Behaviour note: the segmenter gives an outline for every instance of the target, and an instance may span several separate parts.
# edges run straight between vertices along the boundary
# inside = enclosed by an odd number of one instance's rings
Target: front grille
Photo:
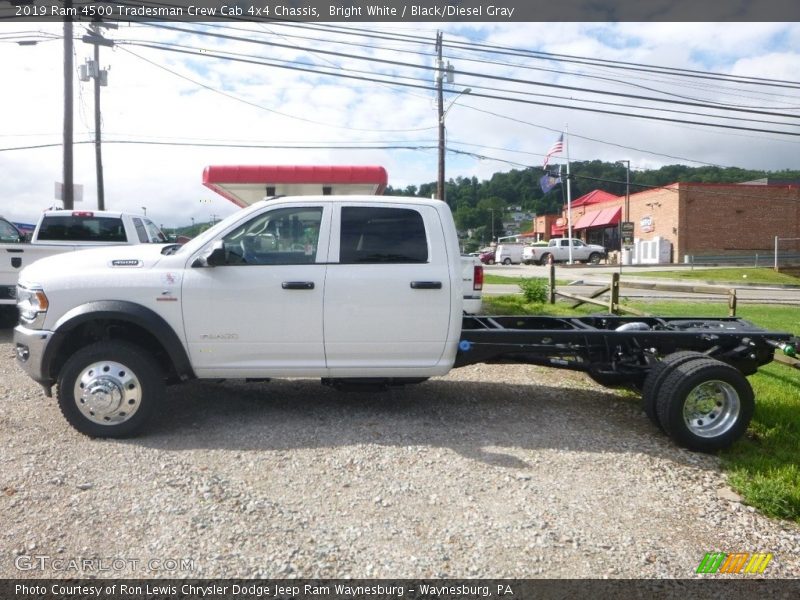
[[[0,286],[0,300],[12,300],[16,299],[16,286]]]

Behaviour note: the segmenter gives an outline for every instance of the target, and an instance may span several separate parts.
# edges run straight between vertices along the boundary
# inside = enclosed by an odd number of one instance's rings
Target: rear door
[[[444,235],[436,211],[430,206],[399,204],[364,204],[341,202],[334,209],[330,256],[325,287],[324,322],[327,365],[330,369],[367,368],[398,368],[435,366],[445,350],[451,315],[451,284]]]

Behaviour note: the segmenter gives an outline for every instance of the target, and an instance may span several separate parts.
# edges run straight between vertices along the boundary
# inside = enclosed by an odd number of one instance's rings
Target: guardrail
[[[774,253],[769,252],[738,255],[684,255],[684,264],[689,264],[692,268],[695,266],[721,266],[728,265],[732,266],[765,267],[773,267],[775,260]],[[791,264],[800,264],[800,253],[780,253],[777,258],[779,263],[784,265]]]

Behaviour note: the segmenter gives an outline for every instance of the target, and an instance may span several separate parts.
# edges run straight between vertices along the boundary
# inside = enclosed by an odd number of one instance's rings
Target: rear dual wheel
[[[641,402],[642,408],[650,420],[658,427],[663,430],[657,414],[657,396],[662,384],[673,368],[690,360],[707,357],[703,354],[695,351],[679,351],[668,355],[652,367],[644,381],[642,392]]]
[[[703,356],[691,358],[668,365],[662,381],[655,391],[656,395],[655,405],[658,422],[665,432],[678,444],[692,450],[711,452],[729,447],[744,434],[754,412],[754,396],[752,388],[744,375],[734,367],[715,359]]]

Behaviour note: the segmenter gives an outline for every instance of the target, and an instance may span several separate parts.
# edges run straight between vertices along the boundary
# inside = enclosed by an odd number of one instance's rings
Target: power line
[[[190,82],[198,86],[228,98],[277,115],[313,124],[334,128],[357,131],[391,133],[421,131],[435,129],[435,127],[400,129],[364,129],[332,124],[318,121],[279,111],[245,99],[223,91],[179,73],[165,66],[150,60],[122,46],[122,44],[129,44],[138,45],[132,42],[117,42],[117,47],[137,58],[151,65],[161,69],[175,76]]]
[[[216,93],[258,108],[284,116],[312,123],[349,130],[383,132],[419,131],[433,128],[420,128],[381,130],[358,128],[328,124],[280,112],[240,98],[197,81],[140,56],[127,50],[131,54],[155,66]],[[683,111],[671,108],[651,107],[616,103],[598,100],[577,98],[569,98],[574,102],[591,103],[595,105],[618,107],[630,109],[698,116],[718,119],[775,125],[783,125],[783,121],[775,121],[751,118],[747,119],[726,115],[720,115]],[[478,85],[472,84],[473,89],[490,90],[497,93],[506,93],[562,100],[560,96]],[[300,62],[288,61],[281,61],[281,65],[298,65],[312,69],[312,72],[323,75],[337,75],[337,73],[323,70],[328,68]],[[399,76],[395,76],[395,80],[369,80],[382,83],[386,86],[396,84],[398,79],[414,81],[425,81],[418,78]],[[160,43],[167,46],[200,52],[204,55],[208,55],[207,51],[196,47],[178,44]],[[119,40],[116,45],[142,45],[145,43],[129,40]],[[353,74],[364,74],[373,75],[373,72],[353,69],[346,69]],[[234,53],[225,51],[226,56],[235,58],[249,56],[239,53]],[[262,64],[276,66],[274,62]],[[710,108],[719,108],[715,106],[706,106]],[[344,71],[343,67],[337,69]]]
[[[552,83],[544,83],[503,76],[459,70],[454,70],[454,74],[472,77],[536,86],[540,86],[592,94],[604,95],[671,104],[677,104],[705,108],[720,108],[712,105],[682,100],[670,100],[641,95],[583,88]],[[235,41],[298,50],[296,46],[219,33],[202,32],[190,29],[155,23],[151,26],[164,29],[213,37]],[[435,66],[419,65],[409,65],[400,61],[370,57],[329,50],[313,49],[313,52],[357,60],[375,62],[402,67],[410,67],[435,73]],[[798,115],[748,108],[726,107],[725,110],[754,114],[783,117],[794,119],[800,118]],[[307,51],[312,51],[307,48],[298,48]]]
[[[793,136],[800,136],[800,132],[792,132],[724,124],[685,120],[657,116],[598,109],[578,106],[539,101],[477,93],[472,92],[471,96],[503,101],[576,110],[586,112],[636,118],[666,122],[698,125],[700,126]],[[260,60],[241,58],[235,58],[223,55],[144,43],[137,43],[131,42],[132,45],[192,55],[231,61],[320,74],[319,69],[308,68],[271,63]],[[390,83],[394,85],[422,89],[431,89],[426,85],[380,79],[343,73],[321,72],[331,76],[371,82]]]

